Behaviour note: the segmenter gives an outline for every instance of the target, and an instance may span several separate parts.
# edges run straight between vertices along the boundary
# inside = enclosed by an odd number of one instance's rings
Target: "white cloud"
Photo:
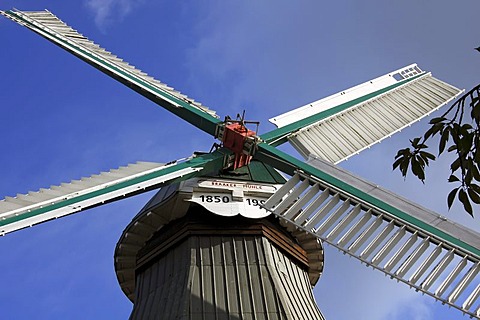
[[[133,8],[143,2],[143,0],[87,0],[86,5],[93,13],[95,17],[95,23],[100,29],[104,30],[112,23],[117,20],[121,20],[132,11]]]

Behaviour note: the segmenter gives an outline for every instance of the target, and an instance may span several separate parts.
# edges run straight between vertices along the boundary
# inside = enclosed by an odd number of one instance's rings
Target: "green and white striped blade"
[[[463,91],[435,78],[429,73],[422,71],[417,65],[413,64],[362,84],[271,119],[269,120],[280,128],[261,137],[271,144],[277,145],[288,140],[300,154],[307,159],[311,153],[333,163],[338,163],[403,129],[441,107],[459,95]]]
[[[184,161],[177,161],[173,163],[164,164],[149,162],[139,162],[95,175],[48,188],[26,194],[19,194],[14,197],[7,197],[0,202],[0,236],[8,233],[54,219],[85,210],[89,208],[101,205],[152,190],[165,184],[183,180],[209,173],[216,173],[222,168],[225,156],[222,152],[218,151],[213,153],[191,158]]]
[[[453,222],[416,204],[404,199],[346,171],[325,160],[313,158],[306,164],[266,144],[262,144],[256,157],[293,176],[292,178],[265,203],[265,208],[279,217],[287,228],[294,233],[308,232],[367,265],[377,269],[394,279],[462,311],[473,317],[480,317],[479,297],[480,293],[480,234]]]
[[[215,134],[216,125],[220,122],[216,113],[185,95],[162,83],[107,51],[72,28],[48,11],[23,12],[18,10],[0,11],[3,15],[35,32],[111,77],[127,86],[152,101],[211,135]]]

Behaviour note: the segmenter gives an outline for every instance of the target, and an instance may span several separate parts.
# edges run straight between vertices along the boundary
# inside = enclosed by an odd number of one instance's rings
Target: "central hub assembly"
[[[237,115],[237,120],[234,120],[227,116],[224,122],[217,127],[216,138],[222,141],[223,146],[234,153],[234,158],[230,163],[231,168],[236,169],[249,164],[255,152],[257,143],[260,140],[257,134],[259,122],[247,121],[244,120],[244,116]],[[246,124],[256,124],[256,130],[254,131],[247,128]]]

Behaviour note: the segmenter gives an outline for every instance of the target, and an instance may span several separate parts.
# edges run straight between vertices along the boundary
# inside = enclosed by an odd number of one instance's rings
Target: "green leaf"
[[[411,161],[411,165],[412,165],[411,169],[413,174],[419,179],[424,183],[425,177],[424,171],[421,165],[416,159],[412,158]]]
[[[468,153],[472,147],[473,138],[473,134],[467,133],[460,139],[459,140],[457,144],[459,153],[463,155],[464,155]]]
[[[476,184],[472,183],[469,187],[475,191],[476,193],[480,194],[480,186]]]
[[[395,170],[405,159],[404,157],[401,157],[397,158],[393,164],[393,169],[391,170]]]
[[[454,144],[455,145],[450,146],[447,151],[450,152],[457,150],[458,146]]]
[[[471,116],[472,118],[478,121],[479,119],[480,121],[480,103],[476,103],[473,107],[472,105]],[[478,101],[478,96],[477,99],[476,97],[477,101]]]
[[[460,168],[461,163],[461,159],[459,158],[458,158],[457,159],[453,161],[450,167],[452,172],[454,172]]]
[[[433,161],[437,158],[432,154],[428,152],[422,151],[420,151],[420,155],[425,159],[427,159],[427,158]]]
[[[404,159],[406,160],[404,161],[400,164],[400,170],[402,174],[403,177],[406,177],[408,169],[409,162],[408,159]]]
[[[418,148],[418,143],[420,142],[420,138],[418,137],[416,138],[415,138],[412,140],[410,140],[412,146],[416,149]]]
[[[423,170],[425,168],[426,164],[425,160],[419,155],[416,155],[415,158],[418,163],[419,163]]]
[[[448,182],[458,182],[460,181],[459,178],[452,174],[452,176],[451,174],[448,180]]]
[[[471,101],[470,106],[474,107],[472,106],[477,105],[480,100],[480,99],[479,97],[475,97],[471,99]]]
[[[450,209],[452,205],[458,190],[459,190],[460,187],[458,187],[451,190],[447,197],[447,204],[449,209]]]
[[[432,118],[429,123],[432,124],[436,124],[446,120],[446,118],[442,117],[435,117],[437,118]]]
[[[480,182],[480,173],[478,169],[478,166],[475,162],[470,169],[472,172],[473,177],[475,180]]]
[[[439,154],[443,153],[444,150],[449,139],[449,131],[447,127],[442,133],[439,144]]]
[[[475,176],[479,176],[478,170],[476,165],[471,157],[467,157],[469,158],[465,159],[464,164],[466,170],[464,179],[467,185],[469,185],[471,184],[473,179],[478,180]]]
[[[472,178],[473,178],[471,170],[465,170],[464,181],[466,185],[470,185],[471,181],[472,183]]]
[[[476,191],[471,188],[468,188],[467,190],[469,198],[476,204],[480,204],[480,196]]]
[[[398,157],[407,156],[410,154],[411,154],[410,148],[406,148],[404,149],[400,149],[397,153],[395,157],[396,160]]]
[[[429,164],[429,160],[435,161],[436,157],[432,154],[424,151],[420,151],[418,155],[420,157],[421,157],[426,166],[430,165]]]
[[[431,137],[435,135],[442,129],[443,125],[442,123],[437,123],[433,125],[425,132],[424,137],[424,141]]]
[[[462,189],[460,189],[458,197],[460,201],[463,205],[466,212],[473,217],[473,210],[470,202],[466,192]]]
[[[459,134],[459,125],[455,123],[453,126],[454,127],[451,131],[450,129],[450,135],[452,138],[453,142],[455,145],[459,144],[460,137]]]

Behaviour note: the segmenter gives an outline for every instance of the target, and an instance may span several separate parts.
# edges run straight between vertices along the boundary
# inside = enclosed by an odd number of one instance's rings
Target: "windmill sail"
[[[127,197],[149,191],[166,183],[192,178],[198,175],[216,171],[222,166],[224,159],[224,154],[219,152],[191,158],[186,161],[163,164],[151,162],[138,162],[124,167],[66,183],[26,194],[19,194],[15,197],[7,197],[0,202],[0,236],[8,233],[90,208]]]
[[[73,29],[48,11],[23,12],[18,10],[0,11],[3,15],[35,32],[86,62],[147,98],[211,135],[215,134],[216,125],[219,121],[216,113],[192,99],[155,79],[109,52]]]
[[[436,110],[458,96],[463,91],[435,78],[429,73],[423,71],[415,64],[408,66],[362,84],[276,117],[269,120],[280,128],[262,137],[268,142],[277,144],[288,140],[300,154],[307,158],[311,153],[333,163],[338,163],[382,140]]]
[[[290,180],[270,197],[263,207],[279,217],[294,235],[311,234],[393,278],[460,310],[474,317],[480,317],[479,297],[480,293],[480,235],[384,190],[333,165],[385,138],[447,103],[460,94],[460,90],[433,77],[416,66],[411,65],[351,89],[272,119],[279,128],[260,137],[263,142],[257,144],[255,158],[293,176]],[[140,163],[47,189],[7,198],[0,202],[0,235],[142,192],[170,183],[209,173],[223,168],[232,152],[227,150],[221,150],[174,164]],[[74,30],[48,11],[30,12],[11,10],[0,13],[35,32],[209,134],[214,135],[220,122],[214,112],[128,64]],[[315,155],[308,163],[295,159],[274,147],[288,141],[306,158]],[[138,245],[139,239],[135,233],[129,233],[131,243],[125,242],[122,251]],[[134,271],[120,281],[135,282]],[[119,260],[121,274],[128,268]],[[138,229],[150,227],[145,223]],[[140,239],[143,245],[147,237]]]
[[[389,276],[462,311],[472,316],[480,316],[479,298],[480,294],[480,280],[477,276],[480,270],[480,235],[477,233],[389,192],[326,161],[316,158],[310,159],[310,165],[297,160],[270,146],[262,145],[261,157],[267,157],[271,163],[293,175],[291,179],[265,203],[265,208],[281,218],[289,231],[302,230],[314,235],[338,249],[383,272]]]

